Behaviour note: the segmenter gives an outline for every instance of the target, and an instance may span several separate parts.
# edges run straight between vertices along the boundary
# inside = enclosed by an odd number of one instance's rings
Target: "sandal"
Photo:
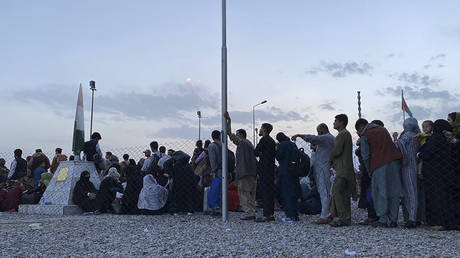
[[[255,218],[255,222],[266,222],[273,221],[275,220],[273,216],[269,216],[271,217],[260,217],[256,219]]]
[[[323,224],[329,224],[331,221],[329,219],[319,218],[312,223],[320,225]]]
[[[340,227],[349,226],[348,224],[341,220],[337,220],[339,221],[334,221],[330,223],[330,226],[333,227]]]

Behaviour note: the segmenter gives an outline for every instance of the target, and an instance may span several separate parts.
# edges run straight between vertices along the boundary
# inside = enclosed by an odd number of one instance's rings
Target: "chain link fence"
[[[106,161],[106,167],[99,172],[102,187],[111,167],[115,167],[120,175],[120,183],[107,183],[110,189],[105,189],[106,193],[96,193],[92,206],[88,211],[101,210],[105,212],[112,212],[134,214],[152,214],[151,210],[138,208],[138,204],[145,203],[146,198],[153,192],[161,207],[152,213],[172,213],[211,212],[218,216],[219,210],[209,209],[209,202],[215,202],[218,209],[221,200],[210,200],[207,195],[217,187],[211,187],[210,171],[209,167],[197,173],[198,164],[189,164],[189,159],[184,163],[180,159],[167,161],[161,160],[161,165],[151,169],[143,170],[143,164],[147,158],[143,152],[149,149],[146,145],[120,148],[106,148],[104,152],[110,151],[117,159],[111,158],[112,162]],[[423,168],[417,168],[418,173],[416,177],[415,188],[408,185],[404,180],[404,171],[401,172],[402,190],[405,195],[417,196],[409,202],[403,198],[401,199],[402,209],[406,220],[411,206],[417,205],[417,221],[434,226],[441,225],[447,227],[451,224],[460,223],[460,172],[459,151],[458,144],[446,143],[434,145],[428,150],[421,148],[417,164],[423,161]],[[363,168],[357,155],[353,155],[357,184],[357,191],[361,201],[369,202],[368,187],[370,183],[370,178]],[[303,197],[308,198],[308,208],[303,207],[300,211],[307,214],[319,214],[321,206],[319,196],[310,193],[312,189],[307,178],[300,179]],[[168,150],[181,151],[195,160],[198,156],[194,156],[195,140],[178,140],[158,143],[167,150],[164,155],[168,154]],[[232,180],[229,185],[228,199],[232,206],[229,210],[236,211],[241,211],[241,207],[237,192],[238,188]],[[281,207],[278,180],[275,176],[273,187],[275,210]],[[304,150],[307,155],[311,156],[310,144],[298,138],[296,145]],[[9,153],[0,153],[0,157],[7,161],[7,167],[13,159],[13,152]],[[50,159],[54,158],[54,150],[42,150]],[[262,208],[263,198],[259,193],[256,197],[258,206]],[[133,160],[132,164],[122,161],[125,154],[129,154],[129,159]],[[236,146],[229,141],[229,149],[234,152]],[[24,156],[29,156],[34,152],[24,151]],[[150,185],[149,192],[144,191],[146,184]],[[371,206],[370,217],[375,216]],[[110,203],[104,207],[97,203]],[[305,197],[304,189],[309,195]],[[159,207],[157,203],[151,207]],[[370,208],[365,204],[362,208]]]

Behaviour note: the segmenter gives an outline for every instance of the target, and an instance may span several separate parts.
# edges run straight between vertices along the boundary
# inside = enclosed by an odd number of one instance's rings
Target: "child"
[[[425,120],[422,124],[422,127],[423,133],[421,133],[416,136],[418,141],[421,149],[431,135],[433,130],[433,121],[429,120]],[[420,178],[422,175],[422,167],[423,161],[421,160],[419,160],[418,169],[418,174]]]

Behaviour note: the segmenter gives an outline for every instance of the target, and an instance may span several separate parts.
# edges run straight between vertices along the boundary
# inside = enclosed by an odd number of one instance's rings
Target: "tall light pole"
[[[360,91],[357,92],[358,104],[358,118],[360,119],[362,118],[361,109],[361,98]]]
[[[256,144],[256,136],[255,119],[255,108],[260,105],[267,103],[267,100],[263,100],[263,101],[253,106],[253,124],[252,128],[253,134],[253,143],[255,147]]]
[[[201,111],[197,111],[198,120],[199,124],[198,122],[199,127],[198,130],[199,128],[198,133],[198,140],[201,140]]]
[[[222,166],[222,218],[223,222],[227,222],[228,218],[227,193],[227,169],[228,171],[227,163],[228,155],[227,150],[228,144],[227,129],[227,125],[225,115],[227,111],[227,58],[226,35],[226,0],[222,0],[222,36],[221,59],[221,69],[222,103]]]
[[[90,129],[90,138],[92,134],[93,117],[93,113],[94,99],[94,93],[96,90],[95,81],[91,81],[89,82],[90,86],[90,90],[92,91],[92,97],[91,112]]]

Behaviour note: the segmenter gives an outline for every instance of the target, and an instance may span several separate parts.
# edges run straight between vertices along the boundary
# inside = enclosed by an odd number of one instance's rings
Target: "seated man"
[[[302,192],[302,199],[300,203],[298,204],[300,213],[304,214],[313,215],[319,214],[321,211],[321,201],[319,193],[316,184],[314,180],[310,180],[310,187],[306,192]]]

